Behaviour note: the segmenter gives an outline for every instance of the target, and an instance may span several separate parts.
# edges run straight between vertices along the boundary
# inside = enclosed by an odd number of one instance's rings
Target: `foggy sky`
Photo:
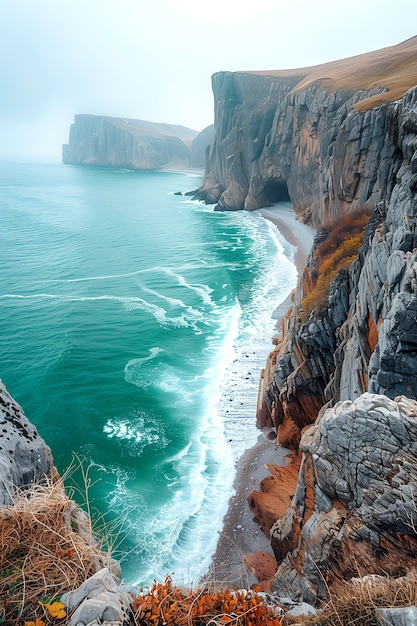
[[[86,113],[120,116],[184,125],[199,131],[213,122],[213,102],[210,75],[219,70],[281,69],[313,65],[366,52],[399,43],[417,34],[417,5],[415,0],[315,0],[0,0],[0,160],[40,160],[58,163],[61,159],[61,145],[66,142],[74,114]]]

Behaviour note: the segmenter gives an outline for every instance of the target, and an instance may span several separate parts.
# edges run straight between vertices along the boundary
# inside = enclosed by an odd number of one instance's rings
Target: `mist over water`
[[[174,192],[198,188],[201,176],[170,172],[138,172],[62,166],[2,164],[0,172],[2,191],[0,198],[0,377],[50,446],[59,471],[63,473],[77,455],[89,469],[89,500],[95,515],[108,523],[117,519],[116,556],[121,558],[124,578],[131,584],[148,584],[171,573],[180,582],[196,582],[208,567],[232,490],[235,461],[243,450],[256,442],[255,415],[257,382],[274,334],[273,311],[294,286],[296,278],[292,247],[282,239],[275,227],[256,213],[221,213]],[[71,481],[83,488],[83,478],[78,470]]]

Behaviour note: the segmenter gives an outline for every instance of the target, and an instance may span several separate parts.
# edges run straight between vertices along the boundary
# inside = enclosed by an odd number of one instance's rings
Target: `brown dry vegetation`
[[[377,620],[376,612],[378,608],[387,607],[404,607],[417,605],[417,572],[413,571],[406,576],[396,579],[386,577],[371,575],[361,579],[356,579],[342,584],[332,592],[328,601],[315,618],[304,618],[302,622],[311,626],[378,626],[382,623]],[[298,622],[302,621],[298,618]]]
[[[290,70],[278,70],[251,72],[245,72],[249,73],[281,77],[301,77],[293,91],[300,91],[319,81],[329,93],[338,89],[353,90],[372,90],[380,87],[385,88],[386,92],[364,99],[353,107],[358,111],[364,111],[388,102],[401,98],[409,89],[417,84],[417,36],[397,45],[368,53],[307,68],[302,68]]]
[[[280,607],[275,611],[272,607],[265,605],[263,597],[252,590],[206,589],[193,591],[180,588],[173,585],[169,576],[164,583],[155,583],[151,589],[146,593],[136,596],[133,601],[134,620],[136,626],[198,626],[228,624],[232,626],[281,626],[281,620],[275,613],[280,613]]]
[[[66,495],[61,479],[42,485],[35,485],[24,491],[17,492],[13,504],[0,511],[0,622],[6,625],[32,623],[39,624],[58,623],[50,609],[63,593],[75,589],[105,563],[100,547],[92,545],[92,529],[87,516],[79,517],[79,509]]]
[[[362,243],[364,232],[369,219],[369,214],[363,211],[344,215],[334,225],[329,227],[327,236],[318,247],[313,256],[313,260],[316,268],[305,281],[305,296],[302,301],[302,309],[299,316],[302,323],[306,322],[310,314],[314,310],[320,314],[324,312],[328,304],[330,284],[335,278],[338,272],[349,267],[353,261],[357,258],[359,249]]]

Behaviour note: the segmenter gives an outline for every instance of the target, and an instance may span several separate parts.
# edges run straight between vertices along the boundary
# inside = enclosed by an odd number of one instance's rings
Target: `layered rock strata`
[[[212,79],[215,107],[215,139],[210,149],[205,178],[199,192],[201,198],[223,210],[256,209],[289,196],[302,220],[318,229],[339,215],[365,206],[373,210],[386,194],[390,181],[387,170],[378,172],[382,164],[389,169],[393,146],[384,142],[392,122],[386,104],[394,101],[417,83],[417,37],[392,48],[310,68],[270,72],[218,72]]]
[[[285,471],[281,468],[271,468],[271,478],[248,501],[260,525],[271,538],[278,565],[275,587],[309,603],[325,596],[327,587],[335,579],[382,571],[398,574],[415,565],[415,526],[412,517],[413,500],[402,510],[404,493],[415,494],[414,408],[402,410],[409,400],[393,400],[401,396],[417,399],[417,85],[417,37],[398,46],[314,68],[280,72],[246,73],[219,73],[212,78],[215,101],[215,138],[209,153],[206,174],[198,195],[221,210],[256,209],[289,196],[299,219],[315,228],[317,235],[304,272],[293,295],[293,302],[261,377],[257,419],[258,427],[275,429],[279,444],[303,451],[298,480],[287,478],[284,498],[278,499]],[[334,258],[349,241],[349,219],[361,212],[369,221],[350,263],[330,276],[325,307],[314,302],[314,292],[321,269],[318,253],[334,223],[345,220],[345,235],[333,252]],[[325,407],[336,411],[321,418],[308,434],[303,434]],[[409,461],[402,461],[398,455],[408,449]],[[310,310],[305,310],[306,296],[310,296]],[[356,567],[350,555],[357,554]]]
[[[69,143],[63,145],[63,162],[67,164],[92,165],[104,167],[121,168],[136,170],[156,170],[177,167],[204,167],[206,146],[211,141],[212,131],[209,127],[200,133],[179,125],[161,124],[135,119],[81,114],[75,116],[69,135]]]
[[[366,391],[382,393],[392,398],[401,395],[417,398],[417,315],[416,250],[417,201],[414,181],[417,158],[417,89],[412,89],[398,102],[388,105],[386,115],[389,122],[384,141],[385,149],[391,153],[390,166],[382,162],[376,174],[384,174],[389,181],[389,189],[370,219],[357,260],[346,270],[339,273],[331,284],[327,309],[319,314],[313,311],[306,323],[299,322],[306,280],[313,272],[314,254],[310,257],[304,276],[300,282],[292,313],[287,319],[283,337],[276,339],[277,347],[271,356],[274,366],[269,368],[270,376],[261,381],[263,392],[258,413],[259,426],[272,420],[275,427],[281,427],[280,443],[296,446],[301,428],[314,420],[320,407],[327,403],[333,404],[339,400],[353,400]]]
[[[279,565],[275,578],[274,588],[280,592],[310,602],[326,597],[328,589],[337,580],[344,580],[366,573],[404,575],[412,567],[417,568],[417,538],[416,534],[417,506],[417,402],[402,396],[392,400],[382,395],[366,393],[354,401],[340,402],[320,414],[315,423],[306,430],[301,440],[300,448],[304,454],[294,497],[286,512],[273,526],[271,532],[271,543]]]

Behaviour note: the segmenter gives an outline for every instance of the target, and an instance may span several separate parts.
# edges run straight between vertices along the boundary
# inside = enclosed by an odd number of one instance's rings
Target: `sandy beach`
[[[289,451],[276,445],[273,441],[268,440],[260,433],[257,443],[243,454],[237,464],[234,485],[235,493],[230,500],[228,510],[223,522],[223,529],[219,537],[216,551],[212,558],[212,570],[206,578],[223,585],[248,587],[256,583],[257,579],[245,569],[242,559],[243,555],[261,551],[273,556],[269,540],[253,520],[252,512],[246,501],[251,491],[259,489],[260,481],[269,474],[265,464],[287,465],[286,457]],[[316,233],[313,229],[297,221],[294,212],[289,203],[260,210],[264,217],[274,223],[287,241],[297,247],[295,262],[299,275],[303,270]],[[278,326],[282,317],[290,307],[290,297],[279,305],[274,313]]]

